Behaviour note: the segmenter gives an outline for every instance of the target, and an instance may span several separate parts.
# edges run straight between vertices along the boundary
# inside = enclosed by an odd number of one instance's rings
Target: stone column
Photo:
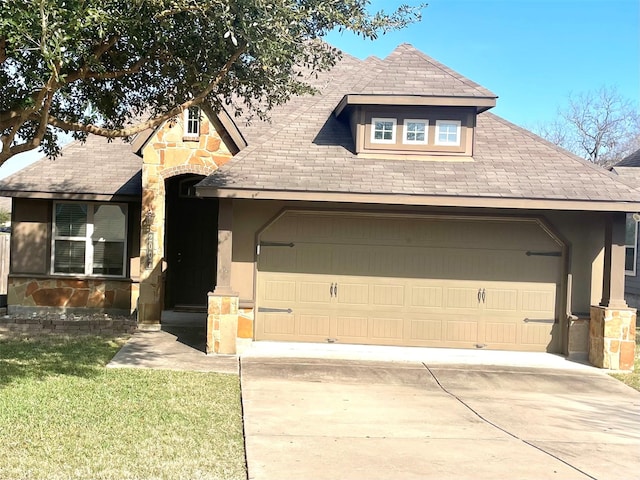
[[[603,284],[603,295],[599,306],[591,306],[589,332],[589,360],[594,366],[617,370],[632,370],[634,365],[636,309],[629,308],[624,298],[625,268],[625,229],[626,225],[624,213],[615,213],[608,216],[605,228],[605,250]]]
[[[231,199],[219,199],[218,227],[217,264],[217,277],[216,286],[213,292],[209,293],[208,301],[207,336],[206,353],[236,354],[236,342],[238,326],[238,293],[233,291],[231,287],[232,243],[233,238],[232,231],[233,204]]]

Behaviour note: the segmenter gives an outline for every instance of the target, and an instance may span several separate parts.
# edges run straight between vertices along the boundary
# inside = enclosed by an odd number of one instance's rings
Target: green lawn
[[[121,340],[84,337],[71,340],[48,338],[36,340],[0,340],[0,479],[58,480],[85,479],[246,479],[239,385],[238,376],[209,373],[181,372],[134,369],[109,369],[103,368],[121,345]]]
[[[640,391],[640,327],[636,332],[636,346],[635,355],[634,370],[632,373],[618,374],[612,374],[613,377],[621,381],[635,389]]]

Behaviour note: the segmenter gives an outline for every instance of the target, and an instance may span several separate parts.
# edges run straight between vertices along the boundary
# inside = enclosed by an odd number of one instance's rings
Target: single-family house
[[[405,43],[384,59],[359,60],[346,54],[332,70],[309,78],[320,93],[297,97],[271,111],[271,121],[247,123],[222,111],[191,109],[178,118],[137,136],[132,144],[90,137],[85,144],[70,144],[55,161],[43,159],[0,183],[0,195],[13,196],[13,238],[9,295],[9,311],[94,309],[136,311],[139,328],[158,327],[163,309],[207,309],[207,347],[210,352],[235,353],[254,341],[324,342],[538,351],[588,355],[594,365],[628,369],[633,364],[635,312],[624,300],[626,214],[640,211],[640,192],[614,174],[582,160],[490,112],[498,96]]]

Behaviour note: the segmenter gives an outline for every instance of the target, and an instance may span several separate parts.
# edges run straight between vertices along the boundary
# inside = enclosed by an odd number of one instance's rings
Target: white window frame
[[[435,145],[442,146],[460,146],[461,140],[461,121],[457,120],[436,120],[435,139]],[[442,141],[439,139],[441,126],[445,124],[448,125],[456,125],[456,142],[448,141]]]
[[[424,145],[428,144],[429,138],[429,121],[426,119],[403,119],[403,143],[410,145]],[[423,141],[417,140],[409,140],[407,137],[409,132],[408,129],[408,123],[423,123],[425,128],[424,127],[424,132],[425,138]]]
[[[370,139],[371,143],[380,144],[396,144],[397,126],[397,118],[391,118],[375,117],[371,119],[371,132]],[[375,139],[375,135],[376,131],[375,126],[376,122],[392,122],[392,137],[390,140],[382,139]]]
[[[197,138],[200,136],[201,124],[202,112],[199,107],[191,107],[184,110],[184,131],[183,136],[189,138]],[[197,118],[193,118],[190,113],[193,111],[197,111]]]
[[[633,245],[625,243],[625,262],[626,264],[627,249],[633,248],[633,270],[625,270],[625,274],[629,276],[636,276],[637,255],[638,251],[637,244],[638,246],[638,223],[635,219],[634,214],[626,213],[626,224],[629,225],[629,218],[633,222],[635,230],[634,235]],[[626,231],[625,236],[626,238]]]
[[[61,201],[54,202],[51,228],[52,232],[51,239],[50,274],[58,276],[80,277],[94,277],[123,278],[127,276],[128,246],[128,205],[122,203],[100,202],[82,202]],[[94,221],[93,223],[95,211],[98,207],[105,205],[123,207],[125,215],[125,222],[123,248],[123,254],[122,275],[114,275],[101,273],[93,274],[93,265],[94,249],[93,245]],[[75,204],[87,206],[87,215],[85,236],[67,236],[57,235],[56,228],[56,206],[60,204]],[[80,242],[84,240],[85,244],[85,256],[84,273],[67,273],[55,271],[55,248],[56,240],[63,241],[75,241]]]

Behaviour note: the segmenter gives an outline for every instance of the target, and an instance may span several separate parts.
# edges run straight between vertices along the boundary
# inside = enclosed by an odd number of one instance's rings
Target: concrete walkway
[[[569,361],[558,355],[510,352],[258,342],[242,356],[205,356],[200,334],[189,329],[171,328],[166,331],[136,333],[108,366],[210,371],[240,374],[241,380],[249,480],[318,479],[498,479],[640,479],[640,393],[626,386],[596,368]]]

